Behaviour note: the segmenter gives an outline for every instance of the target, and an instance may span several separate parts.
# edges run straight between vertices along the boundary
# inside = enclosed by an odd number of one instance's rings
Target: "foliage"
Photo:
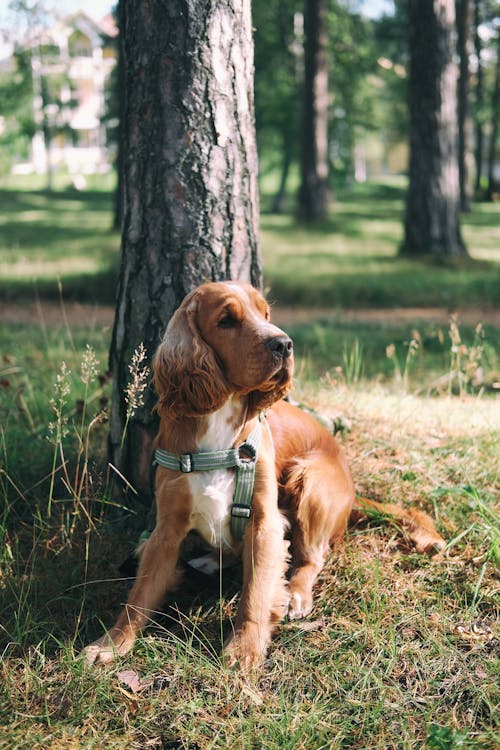
[[[5,71],[0,74],[0,112],[3,119],[3,126],[0,132],[0,172],[7,172],[12,166],[16,162],[27,158],[29,151],[29,143],[35,132],[35,125],[33,113],[32,96],[31,56],[28,52],[17,51],[13,57],[11,70]]]

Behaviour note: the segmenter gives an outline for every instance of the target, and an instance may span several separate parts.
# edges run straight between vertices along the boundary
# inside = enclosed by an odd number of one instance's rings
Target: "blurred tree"
[[[299,127],[298,102],[300,94],[301,70],[301,39],[299,39],[297,25],[299,21],[300,0],[252,0],[255,49],[255,110],[258,148],[261,171],[278,171],[280,176],[278,189],[272,204],[273,211],[280,212],[284,210],[287,184],[291,164],[298,159],[298,139]]]
[[[328,114],[329,110],[328,67],[326,52],[326,24],[327,0],[305,0],[304,17],[304,76],[302,120],[300,139],[300,162],[301,182],[299,192],[299,214],[303,219],[310,220],[322,219],[326,216],[328,200]]]
[[[407,197],[405,219],[405,233],[401,253],[418,256],[427,255],[439,258],[466,255],[467,251],[461,236],[459,217],[459,192],[456,119],[457,91],[457,72],[453,57],[454,53],[455,9],[453,0],[408,0],[410,69],[409,74],[410,154],[409,187]]]
[[[474,48],[476,60],[476,73],[474,118],[475,140],[475,182],[474,184],[476,193],[480,193],[481,185],[483,156],[484,140],[483,132],[484,116],[483,110],[484,106],[484,93],[482,53],[482,42],[480,32],[480,28],[482,21],[482,9],[483,3],[479,0],[474,0]]]
[[[31,66],[31,53],[19,50],[14,53],[10,68],[0,73],[0,113],[3,119],[3,126],[0,132],[0,148],[1,152],[0,163],[1,171],[8,171],[15,161],[27,159],[29,155],[30,142],[36,130],[33,109],[33,88]]]
[[[124,53],[125,115],[123,124],[124,164],[124,215],[118,295],[110,361],[114,377],[110,429],[111,461],[144,496],[148,497],[152,439],[157,427],[152,411],[155,399],[151,390],[144,391],[144,404],[133,410],[124,397],[130,377],[129,367],[135,350],[143,343],[149,363],[168,321],[186,293],[203,281],[230,278],[251,281],[256,287],[261,285],[261,263],[258,242],[257,160],[255,142],[253,100],[253,47],[251,27],[250,0],[216,0],[210,3],[181,0],[131,2],[120,0],[121,33]]]
[[[123,185],[123,163],[122,130],[124,119],[125,103],[124,70],[122,43],[123,36],[120,31],[121,23],[118,13],[122,6],[118,5],[112,10],[119,32],[117,36],[109,39],[109,44],[115,46],[117,57],[117,63],[113,68],[105,84],[105,106],[101,121],[104,126],[106,135],[106,144],[115,154],[114,164],[117,182],[114,197],[113,220],[113,229],[118,230],[122,228],[124,206]]]
[[[457,45],[459,60],[458,95],[458,158],[459,174],[460,206],[462,211],[470,211],[472,202],[473,188],[472,178],[473,162],[473,141],[472,122],[470,106],[470,60],[473,52],[472,35],[472,0],[456,0]]]
[[[496,46],[496,62],[491,104],[491,118],[490,139],[488,155],[488,183],[486,195],[488,200],[492,200],[498,189],[498,183],[495,179],[495,167],[497,155],[497,149],[499,128],[500,108],[500,23],[497,27]]]
[[[382,126],[382,108],[378,107],[377,99],[381,89],[376,62],[377,54],[373,36],[373,24],[341,2],[330,2],[327,20],[328,43],[327,50],[329,65],[330,94],[329,153],[332,177],[337,182],[349,182],[355,178],[355,166],[357,147],[362,144],[369,132]]]

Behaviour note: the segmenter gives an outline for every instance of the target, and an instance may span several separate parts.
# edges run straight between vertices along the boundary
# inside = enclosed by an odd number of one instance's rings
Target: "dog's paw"
[[[112,636],[110,633],[103,636],[83,649],[82,655],[86,660],[89,665],[104,665],[109,664],[119,657],[124,655],[129,651],[133,644],[133,639],[127,637],[122,633],[116,633]]]
[[[225,641],[223,652],[223,661],[226,666],[230,668],[237,668],[245,672],[248,672],[260,668],[265,658],[269,641],[269,636],[265,638],[258,634],[256,626],[250,626],[237,631]]]
[[[307,596],[298,591],[292,591],[290,595],[287,614],[289,619],[292,620],[301,619],[309,615],[312,609],[313,604],[312,600],[312,596]]]

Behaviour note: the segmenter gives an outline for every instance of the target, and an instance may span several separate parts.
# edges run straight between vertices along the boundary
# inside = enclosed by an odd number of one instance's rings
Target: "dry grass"
[[[124,550],[122,529],[103,523],[92,534],[89,566],[85,575],[85,535],[75,534],[72,548],[53,553],[46,545],[48,529],[20,550],[25,557],[4,568],[3,589],[10,599],[9,626],[17,617],[23,645],[10,636],[4,647],[0,717],[2,748],[223,748],[318,749],[323,748],[496,748],[495,713],[498,697],[495,650],[497,592],[493,557],[485,564],[496,530],[481,510],[481,503],[491,510],[500,488],[498,461],[500,404],[490,399],[422,398],[382,388],[333,386],[324,381],[319,388],[305,382],[296,393],[332,417],[340,414],[351,421],[351,431],[342,438],[360,491],[373,497],[418,505],[433,514],[450,545],[446,554],[433,560],[416,555],[394,530],[378,522],[351,530],[347,542],[333,553],[318,583],[315,609],[307,622],[280,625],[262,675],[248,679],[224,669],[218,660],[222,632],[235,610],[237,576],[224,581],[222,593],[217,580],[190,579],[186,595],[173,597],[130,655],[108,670],[93,670],[74,658],[83,642],[103,627],[94,617],[98,610],[108,625],[125,593],[126,583],[101,581],[117,577],[116,567]],[[76,616],[84,593],[85,601],[81,620]],[[12,591],[19,597],[12,608]]]

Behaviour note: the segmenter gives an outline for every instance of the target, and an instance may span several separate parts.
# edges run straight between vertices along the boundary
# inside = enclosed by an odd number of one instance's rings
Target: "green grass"
[[[475,307],[499,306],[500,297],[500,204],[484,204],[475,206],[472,214],[463,216],[464,235],[472,258],[453,268],[396,257],[401,242],[404,192],[402,183],[395,184],[358,186],[355,191],[340,196],[327,221],[312,229],[301,227],[291,215],[264,214],[261,223],[266,284],[278,302],[316,307],[347,308],[442,306],[449,309]]]
[[[66,187],[48,194],[42,190],[5,188],[0,190],[2,210],[0,217],[0,300],[33,299],[35,295],[57,298],[59,294],[57,280],[62,282],[66,299],[88,300],[111,304],[114,299],[119,247],[119,235],[111,230],[111,212],[112,200],[108,178],[100,189],[96,186],[81,193]]]
[[[90,428],[90,450],[81,448],[90,423],[106,406],[111,385],[105,376],[111,329],[96,316],[68,311],[68,326],[46,314],[0,327],[0,749],[151,748],[309,750],[354,748],[379,750],[429,748],[489,750],[498,747],[498,596],[496,570],[500,562],[498,500],[500,489],[500,403],[496,394],[499,334],[495,320],[485,323],[484,338],[477,339],[473,324],[461,327],[454,355],[446,322],[350,319],[320,296],[322,277],[314,281],[316,271],[303,261],[301,282],[316,303],[330,307],[285,325],[294,338],[298,355],[295,396],[331,418],[341,417],[351,428],[340,437],[361,495],[422,508],[433,516],[449,547],[444,556],[432,560],[415,554],[394,529],[377,519],[350,530],[347,541],[331,555],[318,584],[314,611],[305,623],[283,623],[278,629],[262,674],[250,679],[224,669],[219,659],[221,638],[235,612],[240,571],[228,571],[222,583],[193,573],[182,592],[171,595],[131,654],[109,669],[91,669],[76,657],[81,648],[111,624],[131,584],[120,565],[133,548],[144,525],[145,509],[134,507],[131,497],[115,503],[106,466],[106,424],[99,421]],[[65,191],[48,200],[44,193],[14,190],[3,218],[10,227],[2,256],[9,272],[0,294],[23,307],[34,299],[33,283],[21,273],[14,286],[15,242],[27,257],[27,277],[37,263],[48,272],[37,281],[38,294],[60,298],[51,263],[58,263],[64,297],[79,297],[81,287],[91,287],[97,301],[112,293],[101,282],[116,264],[116,237],[108,233],[110,195],[99,191],[69,197]],[[291,263],[313,243],[333,285],[340,265],[351,263],[353,278],[371,262],[374,274],[365,282],[380,291],[386,268],[393,266],[401,193],[386,194],[378,220],[374,189],[365,188],[333,218],[332,224],[311,236],[278,217],[263,217],[263,236],[269,272],[275,274],[271,294],[283,302],[293,302]],[[498,273],[494,242],[498,231],[480,208],[467,220],[472,244],[481,249],[479,278]],[[65,437],[54,447],[55,415],[51,402],[63,360],[71,372],[60,420]],[[82,380],[81,366],[88,343],[101,363],[87,390]],[[94,265],[83,277],[64,265],[66,246],[78,261],[88,257]],[[393,304],[415,304],[408,267]],[[454,270],[426,268],[421,273],[442,273],[451,295]],[[288,240],[295,254],[273,268],[273,258],[284,257]],[[124,670],[131,670],[140,680],[134,691]],[[354,287],[345,302],[351,307],[359,294]],[[367,237],[378,246],[371,260]],[[16,211],[29,212],[17,227]],[[360,228],[344,235],[348,222]],[[480,304],[469,297],[460,306]],[[411,340],[419,347],[408,356]],[[86,464],[88,482],[80,482]],[[284,297],[274,294],[281,282]]]
[[[263,214],[261,224],[266,287],[270,288],[270,296],[279,303],[331,308],[441,306],[448,308],[494,307],[500,304],[500,204],[478,204],[471,214],[463,217],[463,230],[472,258],[456,267],[438,266],[396,257],[402,234],[404,183],[397,180],[383,184],[368,184],[340,194],[327,221],[313,228],[300,227],[291,215]],[[11,178],[0,191],[2,210],[0,221],[0,299],[33,298],[35,286],[41,296],[58,297],[57,278],[62,280],[66,298],[113,303],[120,237],[110,230],[110,178],[106,178],[103,189],[96,183],[81,194],[61,182],[53,194],[26,188],[26,178]]]

